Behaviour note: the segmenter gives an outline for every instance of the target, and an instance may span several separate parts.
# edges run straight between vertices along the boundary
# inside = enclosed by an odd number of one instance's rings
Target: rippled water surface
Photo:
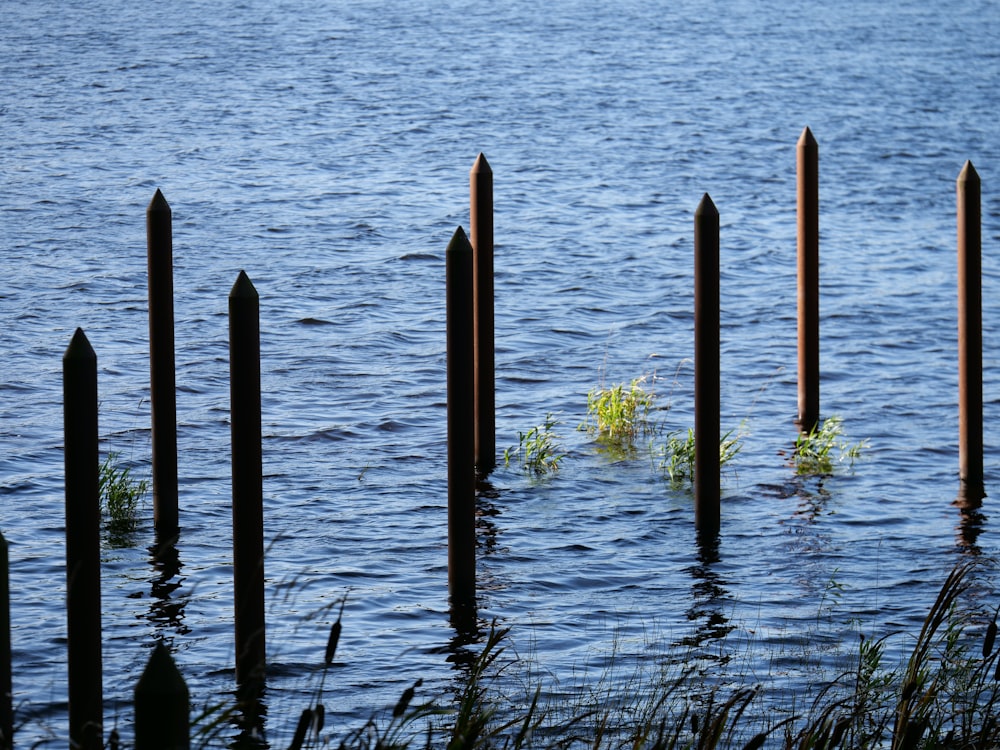
[[[421,676],[429,695],[449,690],[454,680],[446,578],[444,250],[456,226],[468,224],[468,170],[481,150],[494,168],[496,214],[497,431],[500,451],[552,412],[566,457],[558,474],[538,480],[503,466],[491,475],[482,499],[479,616],[512,626],[511,644],[565,687],[609,653],[728,652],[758,675],[785,675],[789,691],[798,683],[797,643],[821,618],[842,634],[916,628],[949,568],[963,555],[996,555],[990,497],[979,515],[957,510],[955,179],[968,158],[983,177],[986,491],[997,477],[997,241],[1000,236],[997,5],[990,3],[752,1],[502,3],[321,1],[127,4],[98,0],[59,5],[43,0],[5,5],[0,58],[0,527],[9,543],[15,685],[22,743],[66,737],[61,355],[79,325],[99,355],[102,451],[118,451],[143,474],[150,468],[144,211],[158,187],[173,207],[181,523],[180,572],[164,581],[150,563],[151,507],[129,546],[104,544],[103,584],[106,721],[129,736],[131,690],[157,638],[168,642],[199,706],[232,687],[227,294],[245,268],[261,296],[270,739],[282,745],[320,676],[321,652],[339,600],[348,594],[338,661],[325,682],[334,727],[355,726]],[[580,430],[590,388],[653,373],[668,431],[692,425],[692,214],[706,191],[721,212],[723,427],[741,430],[744,447],[723,481],[722,535],[715,553],[695,544],[691,493],[671,487],[646,455],[619,461]],[[786,458],[795,434],[795,143],[807,124],[821,145],[823,414],[841,414],[850,439],[871,441],[861,463],[822,481],[797,479]]]

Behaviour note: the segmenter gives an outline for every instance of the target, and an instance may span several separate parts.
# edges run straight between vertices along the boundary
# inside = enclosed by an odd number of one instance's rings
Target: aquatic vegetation
[[[666,442],[657,452],[660,470],[668,477],[672,484],[679,485],[694,479],[695,459],[695,439],[693,429],[689,428],[685,434],[675,430],[666,436]],[[742,439],[738,433],[735,437],[731,429],[719,438],[719,454],[720,466],[726,466],[742,449]]]
[[[843,419],[835,415],[828,418],[807,433],[800,433],[796,440],[792,460],[798,475],[816,475],[831,474],[835,466],[847,462],[850,468],[867,446],[867,440],[852,444],[843,439]]]
[[[505,467],[517,461],[524,470],[540,475],[557,471],[561,460],[565,457],[553,428],[560,422],[549,412],[542,424],[534,426],[526,432],[518,432],[518,446],[507,447],[504,452]]]
[[[646,389],[647,375],[633,379],[628,385],[622,383],[609,387],[600,387],[592,389],[587,395],[587,421],[581,426],[608,443],[622,448],[633,446],[638,435],[656,432],[657,426],[650,420],[650,413],[654,406],[656,397],[654,392]]]
[[[99,467],[99,494],[102,513],[106,516],[106,526],[113,535],[126,534],[135,530],[137,523],[137,514],[140,503],[148,491],[148,480],[136,478],[132,473],[130,467],[123,465],[118,452],[109,452]]]

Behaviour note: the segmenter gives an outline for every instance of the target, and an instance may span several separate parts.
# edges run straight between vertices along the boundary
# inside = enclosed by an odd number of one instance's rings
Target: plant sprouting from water
[[[811,476],[831,474],[837,464],[847,463],[850,467],[868,445],[866,440],[852,444],[843,439],[843,419],[835,415],[828,418],[808,432],[800,433],[796,440],[793,456],[793,461],[797,474]]]
[[[130,533],[136,529],[138,508],[148,489],[148,480],[136,478],[132,473],[130,467],[123,465],[118,452],[109,452],[99,467],[99,494],[102,513],[107,516],[107,526],[113,534],[118,535]]]
[[[675,486],[694,480],[695,458],[695,443],[694,430],[689,428],[685,434],[676,430],[667,435],[666,442],[659,451],[660,468]],[[727,465],[742,449],[742,438],[731,430],[720,437],[719,444],[719,456],[720,466]]]
[[[583,424],[589,432],[597,434],[598,438],[618,447],[633,447],[637,435],[650,433],[656,431],[656,425],[650,420],[650,413],[654,406],[656,396],[654,392],[646,389],[647,375],[633,379],[628,385],[620,383],[611,387],[598,387],[591,390],[587,398],[587,421]]]
[[[504,452],[505,467],[517,461],[524,470],[540,475],[557,471],[561,460],[565,457],[553,428],[560,422],[549,412],[542,424],[534,426],[526,432],[518,432],[518,446],[508,447]]]

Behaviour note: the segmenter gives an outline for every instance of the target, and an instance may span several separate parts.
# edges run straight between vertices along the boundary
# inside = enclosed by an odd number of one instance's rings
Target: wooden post
[[[719,213],[706,192],[695,213],[694,231],[695,337],[695,458],[694,481],[695,503],[695,525],[699,532],[710,535],[718,532],[720,527],[720,363]]]
[[[983,469],[982,325],[981,270],[981,186],[980,179],[971,162],[967,160],[957,180],[958,319],[959,421],[959,453],[960,497],[967,501],[977,502],[985,496]]]
[[[455,231],[446,251],[447,422],[448,444],[448,555],[449,587],[453,607],[468,609],[475,606],[476,572],[474,422],[473,328],[473,251],[464,230],[460,227]]]
[[[818,144],[807,126],[803,131],[797,145],[797,235],[798,239],[797,260],[798,282],[798,417],[796,421],[802,432],[809,433],[816,428],[820,420],[819,275],[819,200],[818,177]]]
[[[190,744],[189,723],[189,694],[188,689],[167,648],[161,642],[156,645],[134,691],[135,750],[188,750]]]
[[[146,215],[150,346],[150,371],[152,466],[152,488],[155,529],[160,540],[175,538],[178,528],[178,485],[173,294],[172,267],[172,215],[170,207],[161,192],[157,190],[148,207]]]
[[[263,685],[265,674],[265,630],[262,459],[260,368],[259,297],[249,277],[241,270],[229,296],[232,458],[233,486],[233,536],[236,673],[237,683],[254,691]]]
[[[493,277],[494,267],[493,173],[485,157],[481,152],[470,172],[470,243],[473,249],[474,298],[475,445],[475,463],[480,474],[487,475],[496,466],[495,409],[494,281]]]
[[[97,357],[82,329],[78,327],[63,358],[64,448],[65,476],[68,683],[70,744],[83,750],[100,750],[102,743],[103,702],[102,695],[102,649],[100,563],[100,526]]]
[[[0,749],[9,750],[13,747],[13,712],[12,659],[10,628],[9,565],[8,543],[0,532]]]

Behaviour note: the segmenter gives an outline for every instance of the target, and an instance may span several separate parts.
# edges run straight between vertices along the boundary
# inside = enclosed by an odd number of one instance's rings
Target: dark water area
[[[242,2],[132,5],[92,0],[7,4],[0,41],[0,527],[9,545],[18,744],[65,742],[65,598],[61,356],[79,326],[98,354],[101,450],[119,452],[142,476],[150,464],[145,209],[158,187],[173,208],[181,526],[175,567],[151,563],[152,511],[148,499],[130,546],[104,542],[102,565],[106,722],[130,736],[131,692],[156,640],[168,643],[199,707],[233,688],[227,293],[245,268],[261,297],[270,742],[283,745],[320,679],[325,638],[345,594],[344,631],[335,666],[324,682],[331,730],[357,726],[421,677],[427,696],[449,693],[458,681],[447,598],[444,250],[457,225],[468,227],[468,171],[481,151],[494,171],[496,222],[497,441],[501,451],[551,412],[566,456],[557,474],[540,479],[503,465],[490,476],[480,524],[479,618],[511,627],[511,645],[563,691],[598,674],[611,656],[654,660],[667,653],[715,665],[728,662],[792,695],[816,679],[800,658],[808,637],[829,665],[855,648],[858,633],[903,632],[892,647],[903,653],[951,566],[969,555],[992,561],[998,547],[991,509],[997,472],[997,241],[1000,237],[1000,125],[996,116],[1000,12],[994,3],[834,2],[529,2]],[[590,388],[646,375],[656,387],[668,431],[692,426],[693,212],[707,192],[721,215],[722,423],[743,435],[743,449],[723,478],[722,534],[711,551],[695,543],[691,490],[672,488],[646,454],[620,461],[579,430]],[[807,124],[820,142],[822,413],[842,416],[849,439],[870,441],[861,461],[822,480],[798,478],[788,464],[796,413],[795,143]],[[985,505],[975,514],[957,509],[955,178],[968,158],[983,179]],[[990,565],[977,588],[984,607],[997,603]]]

